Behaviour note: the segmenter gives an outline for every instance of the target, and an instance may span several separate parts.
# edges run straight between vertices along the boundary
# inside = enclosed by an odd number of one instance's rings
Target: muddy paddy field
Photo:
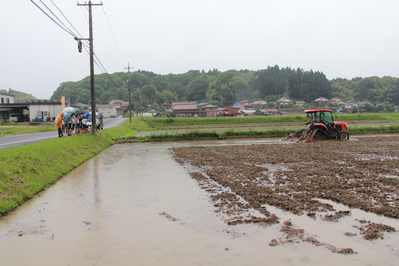
[[[246,139],[144,143],[129,143],[113,145],[69,173],[54,184],[9,214],[0,218],[0,265],[302,265],[397,265],[399,258],[399,136],[355,137],[348,141],[322,141],[306,143],[297,143],[271,139]]]
[[[231,226],[242,224],[253,224],[263,228],[277,225],[279,236],[268,240],[269,247],[286,246],[295,247],[304,243],[326,249],[333,253],[349,256],[365,256],[364,250],[360,243],[383,247],[384,253],[376,252],[374,256],[384,256],[385,251],[394,259],[399,260],[399,244],[388,240],[393,234],[397,240],[399,210],[399,136],[388,137],[363,137],[350,141],[321,141],[310,143],[293,143],[289,145],[276,144],[193,147],[185,147],[173,148],[176,161],[183,165],[200,187],[208,192],[216,212],[220,214],[225,223]],[[241,235],[232,229],[232,235]],[[392,259],[387,265],[395,265]],[[319,233],[317,227],[324,228]],[[376,262],[368,261],[372,266]],[[369,264],[364,262],[359,265]]]

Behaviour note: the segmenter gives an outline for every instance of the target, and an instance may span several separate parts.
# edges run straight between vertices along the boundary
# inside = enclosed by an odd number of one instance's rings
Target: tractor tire
[[[339,135],[339,139],[342,140],[349,140],[349,133],[345,132],[343,132]]]

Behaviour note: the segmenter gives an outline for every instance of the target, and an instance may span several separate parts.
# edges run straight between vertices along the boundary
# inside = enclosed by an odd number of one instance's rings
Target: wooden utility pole
[[[94,77],[94,55],[93,36],[93,32],[92,11],[92,6],[102,6],[102,2],[101,4],[92,4],[90,0],[88,3],[80,4],[76,4],[79,6],[88,6],[89,8],[89,33],[90,55],[90,67],[91,89],[91,107],[92,113],[91,111],[92,131],[93,135],[96,135],[97,131],[96,124],[96,95]]]
[[[132,111],[131,104],[131,89],[130,72],[130,63],[128,63],[128,67],[125,67],[125,69],[128,69],[128,85],[129,101],[129,120],[131,123],[132,116],[131,109]]]

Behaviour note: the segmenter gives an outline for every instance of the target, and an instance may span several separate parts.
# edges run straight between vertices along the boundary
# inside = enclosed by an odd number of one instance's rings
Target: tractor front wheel
[[[339,135],[339,139],[342,140],[349,140],[349,134],[347,132],[343,132]]]

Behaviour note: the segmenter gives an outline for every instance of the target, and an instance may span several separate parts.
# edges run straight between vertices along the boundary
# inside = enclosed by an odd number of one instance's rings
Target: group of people
[[[80,114],[74,115],[76,114],[71,114],[70,118],[69,118],[66,122],[64,118],[66,114],[62,111],[57,117],[55,121],[56,125],[58,129],[58,134],[59,138],[63,137],[66,132],[67,136],[71,136],[77,134],[85,133],[91,131],[92,122],[87,119],[87,116]]]

